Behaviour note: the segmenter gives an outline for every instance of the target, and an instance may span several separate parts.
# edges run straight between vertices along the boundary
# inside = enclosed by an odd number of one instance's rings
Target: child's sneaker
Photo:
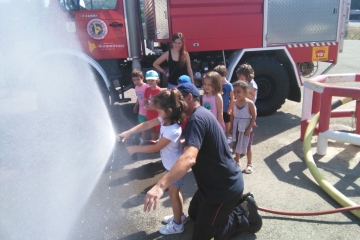
[[[227,143],[230,144],[232,143],[232,137],[227,137]]]
[[[172,221],[170,223],[166,224],[166,225],[161,227],[159,230],[160,233],[166,235],[182,233],[184,230],[184,226],[182,222],[180,225],[178,225]]]
[[[167,224],[173,221],[174,217],[173,215],[167,215],[169,216],[165,216],[163,219],[163,221],[166,225]],[[187,216],[184,214],[181,215],[181,220],[184,225],[187,221]]]

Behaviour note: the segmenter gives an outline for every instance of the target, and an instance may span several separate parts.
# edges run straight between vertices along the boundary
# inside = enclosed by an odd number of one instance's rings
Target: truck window
[[[69,11],[88,10],[104,10],[115,9],[117,6],[117,0],[59,0],[59,3],[62,9]]]
[[[80,10],[102,10],[115,9],[117,5],[117,0],[80,0],[79,2]]]

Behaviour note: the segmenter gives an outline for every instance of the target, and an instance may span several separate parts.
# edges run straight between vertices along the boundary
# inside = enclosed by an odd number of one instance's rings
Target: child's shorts
[[[230,121],[230,114],[226,113],[228,112],[223,112],[223,119],[225,123],[229,123]]]
[[[185,177],[184,175],[183,177],[174,183],[173,182],[172,187],[180,187],[181,186],[183,181]],[[167,173],[170,171],[166,170],[166,174]]]
[[[138,114],[138,121],[139,123],[146,122],[147,121],[146,116]]]

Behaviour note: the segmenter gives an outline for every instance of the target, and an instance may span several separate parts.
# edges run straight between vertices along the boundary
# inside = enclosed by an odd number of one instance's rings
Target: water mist
[[[73,48],[79,48],[75,38],[56,34],[56,30],[48,33],[44,24],[48,19],[46,2],[39,1],[12,0],[14,1],[0,0],[0,16],[3,20],[0,26],[1,40],[0,53],[2,57],[0,61],[0,239],[66,239],[72,226],[95,186],[111,154],[115,139],[110,119],[89,65],[76,57],[63,54],[49,54],[38,58],[38,56],[65,43]],[[62,13],[52,12],[52,21],[60,21]]]

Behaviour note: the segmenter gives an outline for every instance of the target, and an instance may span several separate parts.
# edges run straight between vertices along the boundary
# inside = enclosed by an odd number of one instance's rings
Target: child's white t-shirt
[[[162,162],[164,166],[167,170],[170,170],[177,160],[182,154],[183,153],[183,149],[181,144],[180,141],[182,130],[180,125],[176,123],[172,125],[166,126],[163,125],[164,121],[161,117],[158,117],[159,120],[161,124],[160,133],[160,137],[159,139],[163,137],[171,141],[171,142],[162,149],[160,151]]]
[[[252,79],[249,84],[249,88],[253,88],[256,89],[256,94],[255,94],[253,102],[255,103],[257,99],[257,94],[258,86],[254,80],[255,79]]]

